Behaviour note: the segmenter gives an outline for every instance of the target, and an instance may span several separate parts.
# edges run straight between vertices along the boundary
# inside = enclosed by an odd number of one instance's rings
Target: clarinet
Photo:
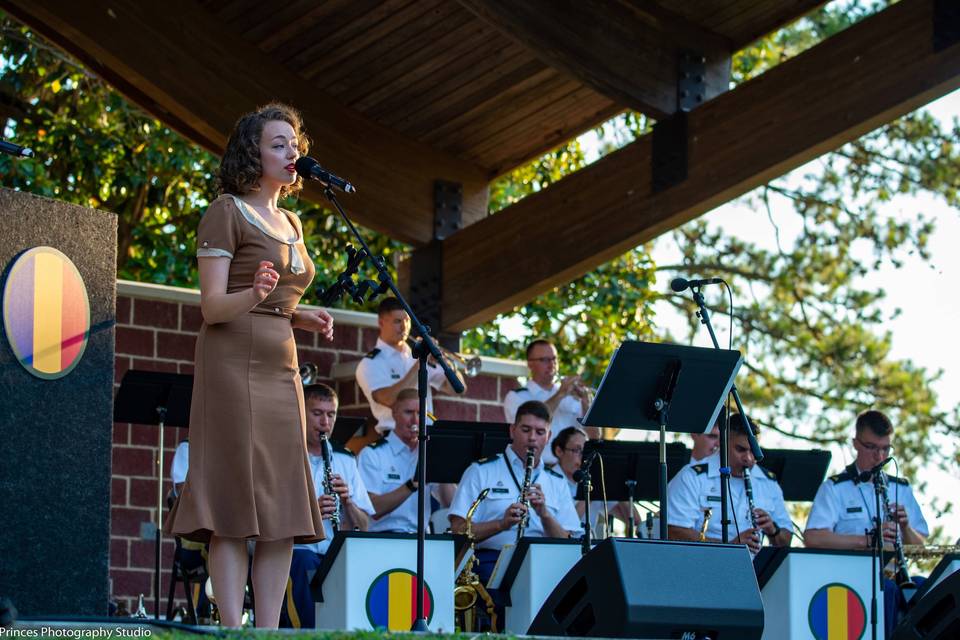
[[[903,549],[902,536],[899,523],[894,521],[892,517],[891,507],[888,497],[888,489],[887,474],[882,471],[877,471],[877,480],[881,490],[882,506],[884,513],[884,521],[893,521],[896,523],[895,530],[895,537],[893,543],[895,556],[894,557],[895,568],[894,579],[897,585],[901,587],[906,586],[916,588],[909,576],[906,567],[906,561]]]
[[[328,440],[327,435],[320,433],[322,457],[325,467],[323,485],[324,493],[333,497],[334,501],[334,511],[330,518],[334,534],[338,532],[340,527],[341,513],[341,506],[339,494],[336,493],[333,488],[333,477],[331,457],[328,447]]]
[[[529,525],[529,517],[530,501],[528,497],[528,493],[530,488],[532,471],[534,465],[535,449],[529,448],[526,455],[525,464],[525,468],[523,484],[521,489],[520,502],[526,509],[518,524],[516,541],[518,545],[524,534],[524,530]]]
[[[763,532],[757,527],[757,520],[755,512],[756,507],[754,501],[750,468],[744,467],[743,472],[744,488],[748,503],[750,521],[752,528],[757,529],[757,533],[760,546],[763,544]]]

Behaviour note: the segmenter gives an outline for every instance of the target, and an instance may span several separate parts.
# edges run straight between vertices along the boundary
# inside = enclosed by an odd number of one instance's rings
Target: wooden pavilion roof
[[[357,185],[360,193],[342,200],[357,222],[418,247],[440,246],[433,254],[440,324],[447,330],[466,329],[524,301],[958,86],[960,67],[956,11],[940,0],[904,0],[736,89],[728,90],[731,54],[822,4],[822,0],[291,0],[282,4],[252,0],[87,0],[0,0],[0,7],[76,57],[141,106],[204,147],[219,153],[236,118],[256,105],[280,98],[301,108],[314,144],[313,156]],[[655,184],[651,174],[672,160],[648,136],[495,215],[487,216],[488,185],[499,176],[629,108],[681,127],[670,129],[684,169],[675,183]],[[434,186],[439,179],[463,186],[461,229],[446,238],[436,236]],[[687,51],[703,61],[702,81],[692,89],[677,65]],[[311,185],[306,196],[320,199],[319,189]]]

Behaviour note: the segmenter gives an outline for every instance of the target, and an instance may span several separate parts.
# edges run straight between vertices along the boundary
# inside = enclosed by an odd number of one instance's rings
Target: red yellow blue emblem
[[[866,612],[864,604],[858,593],[848,585],[833,583],[821,587],[812,598],[807,612],[811,631],[816,640],[860,640],[866,629]]]
[[[67,375],[79,362],[87,344],[90,327],[90,308],[86,289],[79,271],[68,257],[54,248],[42,246],[27,250],[16,258],[9,270],[3,293],[3,314],[6,336],[17,359],[31,374],[44,379],[55,379]]]
[[[375,628],[380,628],[392,631],[410,631],[416,615],[416,600],[417,578],[415,573],[405,569],[391,569],[379,575],[372,583],[368,590],[366,598],[366,610],[369,622]],[[428,584],[424,583],[423,590],[424,616],[430,623],[433,613],[433,596]]]

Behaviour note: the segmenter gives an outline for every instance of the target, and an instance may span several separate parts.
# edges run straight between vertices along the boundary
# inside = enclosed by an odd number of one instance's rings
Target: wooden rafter
[[[78,59],[150,113],[217,154],[221,152],[236,118],[253,107],[279,98],[302,109],[317,159],[361,186],[360,194],[342,199],[359,223],[416,245],[428,242],[433,234],[433,182],[440,178],[464,185],[464,224],[486,216],[488,174],[474,165],[388,129],[343,106],[310,87],[307,82],[244,41],[198,4],[187,0],[171,0],[164,3],[127,0],[68,2],[53,0],[0,0],[0,7]],[[305,194],[309,199],[322,200],[320,190],[311,185]]]
[[[446,239],[443,248],[443,329],[460,331],[488,320],[742,194],[957,88],[960,84],[960,43],[935,52],[933,42],[935,0],[904,0],[689,113],[689,172],[686,181],[654,194],[651,185],[651,139],[645,137],[512,206]]]

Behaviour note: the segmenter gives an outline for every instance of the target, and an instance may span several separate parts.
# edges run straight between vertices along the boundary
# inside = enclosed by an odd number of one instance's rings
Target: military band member
[[[559,432],[553,440],[552,447],[558,462],[552,468],[563,474],[567,481],[571,496],[575,499],[578,489],[578,483],[573,476],[582,466],[584,454],[584,447],[588,438],[585,430],[579,427],[567,427]],[[630,502],[624,501],[614,503],[608,501],[606,511],[602,500],[592,500],[590,505],[591,531],[593,537],[600,537],[602,533],[607,533],[606,520],[607,515],[624,522],[629,519]],[[582,524],[585,517],[586,509],[585,500],[575,500],[575,507]],[[640,522],[639,513],[634,506],[635,524]]]
[[[792,538],[792,522],[786,510],[782,491],[773,474],[757,465],[749,444],[745,423],[738,413],[731,416],[728,443],[728,463],[731,469],[729,513],[731,518],[730,537],[733,544],[746,544],[752,553],[758,552],[762,543],[760,533],[773,546],[789,546]],[[719,542],[722,538],[720,476],[720,456],[718,452],[699,463],[686,466],[668,484],[668,534],[671,539],[697,541],[700,536],[708,508],[712,513],[706,531],[706,540]],[[755,508],[753,513],[757,526],[753,528],[743,477],[744,468],[750,469]]]
[[[379,335],[375,348],[368,352],[358,365],[356,372],[357,382],[365,396],[377,421],[376,430],[382,434],[392,429],[394,425],[391,409],[402,389],[417,388],[418,362],[413,356],[407,342],[411,326],[410,318],[396,298],[388,297],[382,300],[378,309],[378,319]],[[428,368],[427,423],[432,424],[429,415],[433,413],[432,389],[441,390],[448,393],[454,392],[441,367],[432,361]]]
[[[527,362],[530,374],[526,386],[507,392],[504,401],[505,421],[513,424],[519,405],[532,400],[543,402],[547,407],[552,417],[550,426],[554,436],[566,427],[579,425],[578,419],[585,415],[590,405],[590,396],[580,376],[566,376],[557,382],[558,362],[557,351],[553,344],[543,339],[538,339],[531,342],[526,349]],[[545,464],[555,464],[556,460],[550,446],[543,453]]]
[[[359,456],[360,473],[376,512],[372,518],[368,531],[414,533],[418,527],[418,480],[417,476],[419,421],[419,397],[416,389],[403,389],[399,393],[391,411],[395,427],[384,437],[363,449]],[[438,503],[444,507],[449,505],[455,485],[441,484],[433,487],[438,496]],[[429,521],[432,502],[427,499],[425,518]]]
[[[335,510],[335,499],[324,492],[324,486],[326,469],[323,458],[323,447],[327,446],[331,461],[333,489],[340,499],[340,530],[367,530],[369,516],[375,513],[360,475],[354,454],[341,445],[320,439],[322,434],[328,437],[332,434],[338,408],[338,399],[334,390],[325,384],[313,384],[304,388],[306,415],[306,439],[311,471],[323,520],[326,538],[319,543],[294,545],[292,561],[280,623],[280,627],[315,628],[315,604],[312,598],[309,585],[310,578],[317,570],[334,537],[334,533],[330,518]]]
[[[579,521],[567,483],[563,475],[545,467],[541,455],[550,438],[550,415],[545,403],[530,400],[518,408],[515,421],[510,427],[511,443],[503,453],[471,464],[463,475],[452,503],[449,518],[453,532],[462,533],[466,529],[465,513],[483,489],[489,489],[486,499],[481,503],[473,518],[472,531],[477,542],[478,574],[484,582],[489,578],[499,552],[505,544],[515,542],[516,528],[527,509],[520,501],[520,491],[523,482],[527,449],[532,448],[534,452],[531,489],[528,494],[530,513],[525,535],[532,537],[568,538],[579,533]]]
[[[719,450],[719,423],[715,423],[709,432],[701,434],[690,434],[694,444],[692,449],[690,463],[694,464],[702,461],[715,453]]]
[[[871,470],[889,457],[892,450],[893,425],[886,415],[877,410],[868,410],[857,416],[852,444],[856,453],[856,459],[840,473],[829,478],[821,485],[815,497],[803,536],[807,547],[834,549],[870,549],[872,545],[872,532],[875,527],[876,501]],[[923,544],[929,534],[929,528],[911,487],[905,479],[888,475],[888,499],[899,525],[903,544]],[[893,581],[887,580],[884,587],[885,626],[887,637],[891,633],[906,605],[903,595]],[[881,529],[886,546],[890,548],[896,536],[896,523],[888,517]],[[923,579],[915,578],[915,582],[920,583]]]

